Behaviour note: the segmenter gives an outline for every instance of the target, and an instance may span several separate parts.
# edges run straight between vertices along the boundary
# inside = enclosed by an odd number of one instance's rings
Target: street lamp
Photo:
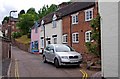
[[[9,17],[9,28],[8,26],[9,30],[9,38],[10,42],[9,47],[9,58],[11,58],[11,13],[14,13],[18,11],[16,10],[12,10],[11,12],[10,10]]]
[[[14,13],[18,11],[16,10],[12,10],[11,12],[10,10],[9,17],[9,38],[11,42],[11,13]]]

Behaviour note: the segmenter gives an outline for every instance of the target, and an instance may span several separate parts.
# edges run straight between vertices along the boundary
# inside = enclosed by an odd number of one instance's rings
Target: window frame
[[[57,35],[52,35],[53,44],[56,44],[57,44]],[[55,43],[55,39],[56,39],[56,43]]]
[[[93,15],[94,15],[93,10],[94,8],[90,8],[90,9],[85,10],[85,21],[89,21],[93,19]],[[90,11],[92,12],[92,15],[90,16]],[[91,18],[90,18],[91,17]]]
[[[72,24],[78,24],[79,20],[79,15],[78,17],[79,13],[77,13],[75,14],[70,15],[72,16]]]
[[[44,39],[45,38],[41,37],[41,48],[44,48]]]
[[[55,20],[52,21],[53,27],[51,28],[56,28],[57,26],[57,21]]]
[[[52,20],[52,24],[53,24],[52,28],[56,28],[57,26],[57,20],[56,22],[57,18],[56,14],[54,14]]]
[[[68,43],[68,34],[63,34],[62,39],[63,44],[64,43]]]
[[[72,34],[72,43],[79,43],[79,33],[77,32],[73,33]],[[76,40],[76,36],[78,33],[78,41]]]
[[[85,34],[85,42],[91,42],[91,32],[93,31],[90,30],[88,31],[86,31]],[[86,35],[89,34],[89,36]]]

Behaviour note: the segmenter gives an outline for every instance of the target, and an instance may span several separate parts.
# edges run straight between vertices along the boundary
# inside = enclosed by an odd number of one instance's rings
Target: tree
[[[35,21],[39,19],[38,16],[38,15],[35,10],[35,8],[29,8],[25,14],[25,11],[23,10],[21,10],[19,14],[20,15],[19,18],[19,23],[17,23],[17,27],[21,30],[22,34],[25,34],[23,35],[28,34],[29,34],[29,31],[32,26],[33,26]]]
[[[5,17],[4,18],[2,22],[3,25],[6,20],[7,24],[9,21],[9,17],[7,16]]]
[[[18,17],[19,17],[23,14],[25,14],[25,10],[21,10],[19,14],[18,12]]]
[[[39,18],[38,14],[36,13],[35,8],[30,8],[27,10],[27,14],[32,14],[34,16],[35,20],[38,20]]]
[[[17,23],[17,27],[20,29],[23,34],[28,34],[31,27],[34,25],[35,17],[34,15],[26,13],[26,14],[21,15],[19,19],[19,22]]]
[[[100,33],[101,35],[100,28],[100,15],[97,16],[97,17],[92,20],[91,19],[90,25],[93,29],[91,35],[91,40],[94,40],[94,43],[89,42],[87,43],[86,44],[87,48],[89,52],[94,54],[99,57],[101,56],[101,37]]]
[[[54,4],[53,4],[49,7],[47,4],[45,7],[45,5],[41,8],[40,9],[38,12],[39,17],[40,19],[48,14],[53,12],[57,10],[58,8],[58,6]]]

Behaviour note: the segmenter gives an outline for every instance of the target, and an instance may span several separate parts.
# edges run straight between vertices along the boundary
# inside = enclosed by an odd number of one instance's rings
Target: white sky
[[[17,10],[17,12],[16,13],[12,13],[13,18],[14,17],[17,17],[18,13],[23,9],[26,11],[30,8],[32,7],[36,9],[36,12],[39,12],[37,11],[45,5],[49,5],[50,6],[52,4],[57,4],[57,5],[63,2],[71,1],[69,0],[0,0],[0,24],[1,22],[5,16],[9,16],[9,12],[12,10]]]

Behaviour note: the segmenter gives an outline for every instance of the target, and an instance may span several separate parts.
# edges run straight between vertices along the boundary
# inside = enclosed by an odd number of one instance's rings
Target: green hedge
[[[14,32],[13,34],[12,32],[12,37],[15,38],[21,37],[23,35],[19,32]]]

